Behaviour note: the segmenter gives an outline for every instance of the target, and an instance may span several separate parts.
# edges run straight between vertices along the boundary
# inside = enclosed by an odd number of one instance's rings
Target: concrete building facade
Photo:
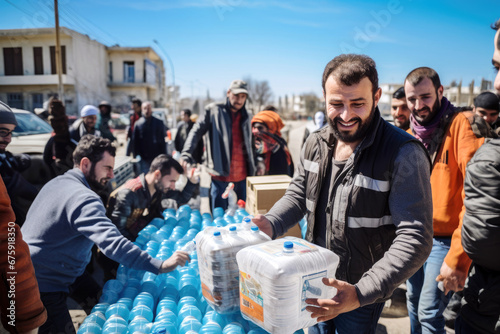
[[[145,100],[151,100],[157,106],[163,106],[164,86],[164,69],[162,59],[149,47],[108,47],[84,35],[70,29],[62,27],[60,31],[61,48],[63,67],[62,81],[64,86],[64,96],[67,112],[74,115],[86,104],[96,105],[102,100],[108,100],[117,110],[128,110],[133,96]],[[24,29],[0,30],[0,100],[14,107],[31,111],[42,106],[44,101],[58,93],[58,78],[55,66],[55,28],[40,28],[38,29]]]

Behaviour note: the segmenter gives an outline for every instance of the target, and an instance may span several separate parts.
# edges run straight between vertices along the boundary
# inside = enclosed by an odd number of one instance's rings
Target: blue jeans
[[[336,318],[329,320],[325,322],[321,322],[307,329],[309,334],[327,334],[331,333],[340,334],[349,334],[353,333],[362,334],[375,334],[376,332],[377,324],[383,309],[385,303],[376,303],[359,308],[349,312],[338,315]]]
[[[435,237],[433,240],[433,246],[429,257],[424,264],[407,282],[407,305],[410,321],[412,334],[429,333],[436,333],[445,334],[445,320],[443,314],[452,294],[450,291],[446,296],[438,287],[438,283],[436,279],[440,272],[444,259],[450,248],[451,238],[443,238]]]
[[[212,182],[210,190],[211,202],[211,209],[213,213],[215,207],[222,207],[225,211],[228,207],[228,200],[221,197],[221,196],[227,187],[230,182],[224,182],[212,179]],[[246,179],[238,182],[234,182],[234,190],[238,198],[239,199],[246,200]]]

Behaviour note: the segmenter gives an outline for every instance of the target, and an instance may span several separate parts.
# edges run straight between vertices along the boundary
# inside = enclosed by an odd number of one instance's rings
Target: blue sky
[[[401,83],[409,71],[418,66],[430,66],[437,70],[444,85],[454,80],[461,81],[467,86],[473,78],[477,84],[483,78],[493,81],[494,73],[491,63],[494,32],[488,26],[500,17],[500,0],[477,0],[473,1],[451,0],[436,1],[422,0],[283,1],[273,0],[143,0],[59,0],[61,25],[79,31],[107,45],[136,46],[152,46],[163,58],[165,49],[173,62],[177,84],[181,86],[181,96],[205,95],[208,88],[212,97],[220,98],[232,79],[250,77],[256,80],[268,80],[275,97],[310,92],[321,94],[321,76],[326,63],[339,54],[349,52],[367,54],[377,62],[380,83]],[[8,29],[53,26],[52,0],[0,0],[1,21],[0,29]],[[173,81],[170,71],[167,75],[168,85]],[[162,49],[152,42],[157,39]],[[164,59],[168,72],[169,63]]]

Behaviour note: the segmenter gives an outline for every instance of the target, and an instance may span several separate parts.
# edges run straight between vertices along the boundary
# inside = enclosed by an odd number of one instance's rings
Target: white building
[[[108,47],[88,37],[70,29],[61,27],[60,34],[63,71],[62,80],[64,87],[64,97],[67,113],[76,115],[82,106],[89,104],[97,105],[101,100],[107,100],[116,108],[128,110],[131,98],[137,97],[143,100],[152,100],[156,106],[163,106],[164,70],[162,60],[150,47],[132,48]],[[29,110],[42,107],[44,101],[58,92],[58,80],[55,63],[55,28],[41,28],[39,29],[26,29],[0,30],[0,99],[13,107]]]

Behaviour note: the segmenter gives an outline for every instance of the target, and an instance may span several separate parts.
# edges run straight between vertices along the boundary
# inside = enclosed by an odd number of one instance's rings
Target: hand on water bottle
[[[344,281],[337,280],[333,278],[323,278],[323,283],[328,286],[335,287],[337,291],[336,295],[331,299],[306,299],[305,302],[311,306],[306,307],[307,311],[311,312],[311,318],[317,318],[318,322],[326,321],[334,318],[343,313],[349,312],[360,307],[360,303],[357,294],[355,286]]]
[[[171,257],[164,261],[163,262],[160,268],[160,273],[165,273],[173,271],[178,265],[183,267],[186,263],[190,261],[190,257],[189,257],[188,253],[187,253],[183,251],[176,251]]]
[[[190,182],[194,184],[198,184],[200,182],[200,178],[201,170],[200,166],[199,166],[196,168],[193,167],[188,170],[187,176]]]
[[[252,217],[252,222],[259,227],[260,230],[265,233],[270,237],[273,238],[273,230],[272,226],[270,222],[264,215],[258,214],[253,218]]]

